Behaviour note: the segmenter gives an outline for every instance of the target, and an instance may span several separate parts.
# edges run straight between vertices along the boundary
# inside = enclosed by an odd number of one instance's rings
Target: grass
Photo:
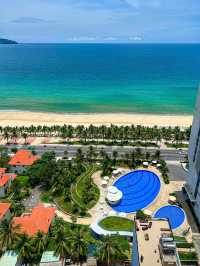
[[[29,187],[30,183],[29,182],[29,177],[27,176],[17,176],[16,179],[18,183],[19,183],[21,187]]]
[[[87,191],[85,185],[87,181],[93,174],[95,172],[99,169],[98,166],[94,165],[85,165],[85,170],[83,174],[78,177],[76,183],[71,185],[71,201],[64,198],[63,195],[54,198],[54,201],[58,206],[62,210],[69,214],[72,214],[76,216],[86,217],[85,216],[89,217],[89,214],[86,212],[95,205],[99,198],[100,194],[98,187],[92,182],[92,186],[90,190]],[[86,190],[88,194],[92,192],[90,191],[93,191],[94,198],[90,201],[86,203],[84,203],[83,199],[85,196]]]
[[[186,248],[187,249],[194,248],[194,244],[193,243],[185,242],[179,242],[177,243],[176,244],[177,248]]]
[[[49,203],[50,201],[50,196],[51,196],[49,191],[43,191],[40,197],[40,200],[45,203]]]
[[[63,140],[59,141],[53,142],[53,144],[62,144],[79,145],[99,145],[114,146],[112,145],[121,146],[127,145],[131,146],[152,147],[158,147],[158,146],[155,142],[147,141],[146,143],[141,141],[126,141],[120,140],[116,141],[112,140],[104,141],[100,140],[98,141],[94,140],[90,140],[84,141],[85,140],[75,141],[68,141]]]
[[[179,236],[174,236],[175,243],[176,242],[182,242],[187,243],[187,241],[185,237]]]
[[[63,196],[59,196],[61,197],[56,197],[54,200],[55,202],[61,209],[70,214],[73,212],[73,206],[71,202],[69,201],[65,201]]]
[[[87,164],[85,173],[78,178],[76,183],[71,187],[71,196],[74,202],[81,208],[87,209],[87,210],[92,208],[95,205],[99,198],[100,194],[98,187],[92,182],[92,186],[90,190],[88,193],[92,190],[94,196],[92,201],[89,201],[86,205],[83,201],[83,199],[87,190],[86,185],[86,183],[91,177],[99,168],[99,167],[95,165],[92,165],[88,166]]]
[[[103,229],[111,231],[128,231],[132,232],[133,230],[134,225],[133,221],[130,220],[125,218],[119,217],[111,216],[106,218],[102,220],[101,220],[99,224]]]
[[[165,142],[166,146],[170,148],[177,148],[175,149],[182,148],[188,148],[189,145],[184,143],[177,143],[179,144],[175,143],[171,143]]]
[[[197,261],[198,259],[197,253],[195,252],[179,252],[178,255],[179,253],[179,257],[181,261]]]

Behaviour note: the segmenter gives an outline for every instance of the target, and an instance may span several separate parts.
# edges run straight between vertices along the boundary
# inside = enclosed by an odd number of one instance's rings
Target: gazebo
[[[118,188],[114,186],[110,186],[109,188],[108,186],[107,192],[108,192],[106,197],[108,201],[111,205],[114,205],[118,203],[121,199],[123,195],[123,194]]]

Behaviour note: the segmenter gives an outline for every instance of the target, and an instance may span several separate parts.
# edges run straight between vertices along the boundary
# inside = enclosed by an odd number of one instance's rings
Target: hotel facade
[[[188,158],[189,160],[189,173],[186,185],[185,184],[185,189],[192,207],[197,218],[199,223],[200,223],[200,88],[199,90],[196,105],[195,110],[192,127],[189,144]]]

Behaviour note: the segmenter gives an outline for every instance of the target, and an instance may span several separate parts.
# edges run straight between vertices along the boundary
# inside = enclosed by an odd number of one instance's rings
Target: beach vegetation
[[[133,125],[129,126],[118,126],[114,125],[108,126],[103,125],[101,126],[97,126],[91,125],[87,127],[80,125],[74,127],[70,125],[66,125],[58,126],[60,125],[48,126],[32,126],[27,127],[23,126],[19,127],[14,127],[8,126],[4,127],[0,127],[0,134],[5,138],[7,143],[17,143],[18,138],[23,138],[25,144],[29,144],[30,140],[28,139],[31,137],[58,137],[62,138],[61,143],[80,144],[91,144],[118,145],[147,146],[158,146],[161,140],[172,144],[181,145],[184,141],[188,141],[190,135],[191,127],[186,128],[174,127],[156,127],[158,126],[150,127],[138,125],[136,126]]]

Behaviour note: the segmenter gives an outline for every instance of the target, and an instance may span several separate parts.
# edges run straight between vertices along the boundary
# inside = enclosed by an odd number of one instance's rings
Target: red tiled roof
[[[12,157],[9,163],[9,165],[16,166],[28,166],[32,165],[35,161],[39,159],[39,157],[35,155],[33,155],[31,151],[27,150],[21,150],[17,151],[15,155]]]
[[[10,203],[0,203],[0,220],[3,218],[9,209],[11,205]]]
[[[6,172],[7,168],[0,168],[0,175],[4,174]]]
[[[44,233],[48,233],[50,225],[51,225],[52,221],[55,216],[55,208],[44,207],[43,205],[38,205],[38,206],[32,209],[32,213],[30,215],[26,215],[19,217],[15,217],[14,216],[13,221],[15,225],[20,225],[20,231],[27,234],[27,235],[31,236],[35,235],[38,231],[40,231]]]
[[[4,186],[10,179],[14,180],[17,176],[17,175],[12,173],[8,173],[6,174],[2,174],[4,175],[0,176],[0,187]]]

